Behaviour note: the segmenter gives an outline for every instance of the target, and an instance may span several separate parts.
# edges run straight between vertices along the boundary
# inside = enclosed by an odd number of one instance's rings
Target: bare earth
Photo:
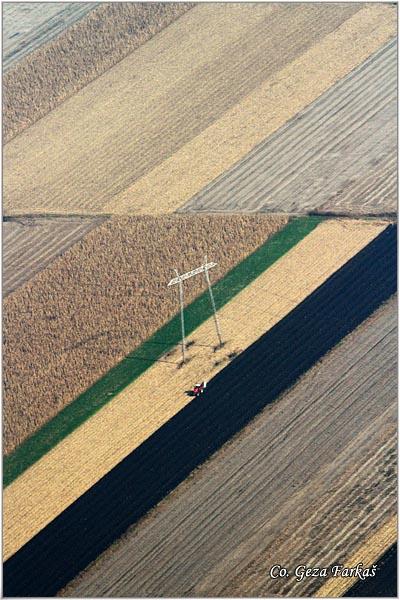
[[[15,18],[20,23],[22,13],[29,11],[26,17],[30,25],[35,18],[36,27],[26,33],[20,45],[13,38],[6,43],[10,48],[5,57],[10,70],[4,75],[3,88],[3,130],[5,142],[28,127],[126,56],[192,7],[191,3],[107,3],[75,3],[36,3],[8,4],[9,24],[9,35],[15,34]],[[48,14],[55,14],[39,27],[39,21]],[[10,64],[16,58],[22,59],[16,64]],[[27,50],[34,52],[25,57]],[[82,19],[72,25],[77,18]]]
[[[15,63],[43,44],[48,42],[96,7],[98,3],[73,2],[38,2],[34,3],[20,2],[16,3],[6,2],[3,5],[3,69],[7,70]]]
[[[259,596],[272,594],[297,595],[307,594],[322,583],[295,585],[295,579],[271,580],[268,576],[268,567],[282,559],[282,564],[293,564],[301,554],[303,563],[316,564],[340,560],[371,535],[396,509],[395,444],[396,418],[396,343],[397,335],[396,300],[392,299],[303,377],[291,391],[270,407],[187,480],[142,521],[115,544],[63,591],[65,596]]]
[[[173,275],[172,267],[187,271],[203,263],[205,253],[219,265],[214,277],[219,278],[287,222],[286,217],[244,216],[215,218],[207,216],[173,216],[156,219],[151,217],[118,218],[107,221],[89,233],[60,257],[5,300],[3,306],[4,358],[4,449],[7,453],[104,374],[177,312],[177,290],[165,287]],[[201,278],[194,278],[185,291],[185,302],[194,299],[205,287]]]
[[[284,68],[326,39],[340,37],[342,24],[348,25],[347,36],[351,35],[352,65],[365,51],[365,44],[374,50],[378,39],[385,41],[392,28],[392,11],[386,7],[363,8],[358,4],[217,4],[198,5],[98,78],[6,145],[4,151],[4,201],[7,214],[26,212],[97,212],[103,209],[112,214],[113,208],[105,205],[180,149],[275,75],[281,75]],[[354,29],[360,34],[364,26],[372,30],[367,40],[354,52]],[[341,58],[336,69],[348,71],[348,57],[341,45]],[[186,170],[184,180],[192,178],[191,167]],[[246,136],[241,119],[240,132]],[[162,192],[157,199],[163,204]]]
[[[214,324],[211,316],[188,336],[189,362],[177,369],[180,359],[178,346],[162,360],[156,362],[10,484],[4,491],[4,514],[3,553],[6,558],[10,556],[94,485],[192,400],[184,391],[190,389],[194,381],[204,378],[209,380],[225,367],[231,353],[240,353],[268,331],[386,228],[386,224],[373,222],[326,220],[241,291],[219,310],[219,318],[226,343],[218,352],[214,351],[216,340]],[[102,338],[103,352],[107,345]]]
[[[348,556],[344,562],[344,565],[349,567],[359,564],[361,561],[363,565],[368,566],[376,565],[381,558],[397,540],[397,513],[388,519],[376,532],[369,537],[367,541],[358,548],[353,554]],[[330,577],[317,591],[315,596],[324,598],[331,597],[342,597],[354,582],[354,579],[336,578]],[[386,467],[385,472],[386,476],[391,470],[391,466]],[[392,579],[388,584],[394,584]]]
[[[397,48],[395,38],[328,91],[243,158],[240,162],[193,197],[180,211],[213,211],[302,212],[321,209],[361,213],[372,212],[395,212],[397,203],[397,143],[396,132],[397,110]]]
[[[104,221],[104,218],[91,218],[69,217],[55,219],[49,218],[32,218],[23,217],[3,222],[2,230],[3,238],[3,296],[7,296],[31,278],[38,272],[42,270],[92,229]]]

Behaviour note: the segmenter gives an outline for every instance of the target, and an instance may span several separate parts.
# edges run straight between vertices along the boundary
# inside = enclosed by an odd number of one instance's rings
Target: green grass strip
[[[178,314],[168,322],[82,394],[7,456],[3,460],[3,480],[4,488],[8,485],[108,402],[149,368],[163,355],[179,343],[181,338],[180,315]],[[281,230],[275,234],[260,247],[238,264],[221,279],[213,285],[213,290],[217,309],[221,308],[315,228],[321,221],[322,217],[312,216],[293,219]],[[207,290],[185,308],[185,328],[187,335],[192,332],[213,314]]]

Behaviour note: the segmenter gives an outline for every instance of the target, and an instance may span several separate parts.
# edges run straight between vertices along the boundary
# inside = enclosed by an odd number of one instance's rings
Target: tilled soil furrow
[[[4,242],[3,253],[4,268],[3,281],[3,291],[5,296],[14,291],[41,271],[94,228],[103,223],[104,217],[82,220],[76,219],[48,220],[36,219],[32,221],[21,219],[17,221],[10,221],[3,223],[3,238]]]
[[[212,458],[209,462],[159,506],[151,516],[133,529],[70,586],[62,595],[150,595],[157,593],[179,595],[188,591],[182,581],[193,577],[200,562],[206,570],[217,569],[211,580],[194,588],[193,595],[252,595],[273,592],[266,574],[268,557],[298,557],[298,548],[314,539],[309,530],[331,516],[336,507],[347,504],[349,487],[355,491],[349,497],[357,497],[357,486],[363,485],[364,475],[358,467],[358,461],[362,461],[367,475],[365,482],[373,481],[377,469],[382,478],[385,463],[390,465],[390,456],[382,448],[380,440],[390,422],[392,434],[383,447],[392,447],[395,437],[395,390],[386,388],[387,376],[376,381],[376,405],[365,402],[362,389],[356,392],[357,404],[351,412],[343,392],[361,381],[372,365],[382,358],[391,363],[392,375],[395,369],[396,321],[396,303],[394,299],[351,335],[325,359],[317,365],[285,396],[278,403],[264,411],[238,438]],[[268,452],[271,437],[278,430],[282,432],[281,451],[286,448],[288,455],[279,457],[280,465],[295,453],[291,445],[301,438],[318,440],[318,427],[310,433],[314,415],[335,426],[331,438],[337,438],[336,453],[331,451],[332,463],[327,452],[322,455],[322,472],[314,470],[320,454],[308,455],[304,465],[311,479],[302,502],[296,501],[296,491],[289,486],[295,475],[275,472],[277,463]],[[217,567],[227,532],[234,531],[234,541],[230,540],[230,552],[249,536],[247,513],[250,509],[239,491],[256,481],[256,487],[251,497],[258,501],[258,514],[251,513],[250,523],[262,529],[253,545],[254,554],[265,546],[265,541],[271,540],[272,550],[267,554],[260,554],[260,574],[247,585],[245,573],[239,573],[236,584],[234,578],[244,556],[228,554],[228,559],[219,572]],[[330,389],[333,376],[342,383],[336,391],[336,401],[345,409],[340,413],[326,413],[326,395]],[[305,513],[313,515],[313,507],[320,511],[315,520],[311,516],[308,533],[300,534]],[[232,519],[232,504],[225,505],[225,497],[236,495],[237,519]],[[391,344],[383,350],[379,342],[382,329],[386,334],[390,331]],[[363,356],[354,369],[349,372],[354,350]],[[287,430],[287,422],[293,414],[297,416],[297,426],[293,431]],[[208,544],[199,545],[199,537],[204,539],[204,527],[208,522]],[[286,484],[286,499],[295,498],[285,507],[280,491]],[[225,508],[218,517],[219,528],[212,522],[218,506]],[[279,521],[272,526],[277,507],[282,507]],[[285,534],[281,539],[279,551],[274,541],[283,530]],[[286,531],[287,515],[291,516],[291,533]],[[232,571],[231,586],[226,575],[225,566]],[[232,479],[232,469],[238,469],[239,464],[243,469]],[[350,427],[343,438],[342,431],[350,419]],[[275,486],[265,486],[267,474]],[[351,518],[355,524],[359,513],[355,510]],[[326,506],[321,514],[321,495]],[[361,421],[358,416],[360,407],[364,407]],[[371,340],[375,340],[375,350],[371,353]],[[372,407],[376,418],[367,413]],[[321,395],[315,397],[315,385]],[[301,537],[296,540],[297,526]],[[175,561],[174,573],[169,570]],[[338,480],[338,472],[345,475]],[[301,478],[301,487],[307,481]],[[393,489],[393,479],[388,489]],[[316,540],[310,546],[315,549]],[[367,500],[375,501],[372,495]]]
[[[349,179],[363,180],[374,163],[393,152],[395,146],[394,123],[396,119],[396,75],[397,49],[395,41],[391,41],[371,58],[328,91],[275,134],[267,139],[226,173],[193,197],[181,210],[263,210],[296,211],[318,207],[322,204],[328,209],[327,196],[334,207],[334,196]],[[363,143],[365,147],[362,155],[360,148]],[[371,137],[375,142],[371,151]]]
[[[250,31],[246,26],[239,39],[221,42],[219,50],[205,64],[202,51],[192,47],[193,61],[188,74],[178,71],[180,78],[160,88],[155,81],[151,89],[144,85],[140,77],[132,78],[132,70],[125,74],[125,87],[119,79],[113,79],[129,62],[135,72],[134,56],[130,55],[118,65],[56,109],[38,124],[7,144],[4,151],[5,187],[5,206],[8,211],[22,210],[27,201],[36,209],[51,210],[52,206],[79,210],[102,209],[106,203],[151,171],[217,120],[267,79],[305,52],[361,9],[359,4],[321,6],[317,4],[288,5],[274,4],[264,7],[265,18],[254,24]],[[94,87],[98,89],[96,110],[82,110],[86,95],[92,95]],[[78,104],[80,111],[76,111],[75,124],[68,128],[68,136],[63,130],[68,122],[61,117]],[[235,11],[235,7],[216,5],[217,18],[224,18],[224,12]],[[117,94],[111,98],[109,88],[114,84],[124,97],[120,102]],[[101,120],[100,115],[107,107],[112,108],[112,118]],[[57,135],[40,136],[39,144],[38,134],[44,127]],[[185,19],[175,22],[172,27],[184,27]],[[22,160],[25,166],[23,173],[16,167]],[[210,9],[200,6],[195,9],[200,13]],[[254,32],[255,38],[254,44],[248,41]],[[175,45],[174,51],[179,54],[182,50]],[[157,36],[154,40],[154,49],[159,42]],[[37,168],[39,155],[42,168]],[[51,163],[51,172],[44,166]],[[133,86],[135,97],[129,92]],[[165,61],[173,51],[171,47]],[[138,95],[141,84],[143,93]]]
[[[148,359],[161,357],[162,349],[155,355],[157,349],[169,335],[179,339],[179,320],[175,319],[156,335],[159,346],[154,348],[143,345],[138,359],[132,353],[102,380],[58,415],[33,438],[17,449],[5,463],[5,476],[8,486],[5,492],[5,509],[8,524],[5,529],[5,555],[11,555],[157,430],[192,400],[182,391],[190,389],[195,378],[210,379],[236,356],[274,326],[319,286],[387,227],[386,223],[332,220],[319,223],[312,219],[298,219],[287,225],[284,230],[244,261],[232,274],[213,287],[226,344],[215,353],[215,330],[207,295],[200,297],[201,303],[195,301],[186,311],[185,323],[192,333],[188,336],[189,362],[177,370],[180,353],[179,345],[170,360],[153,363]],[[234,298],[224,305],[226,294],[238,294]],[[47,478],[50,471],[52,475],[50,486]],[[99,338],[98,343],[104,346],[104,338]]]
[[[193,401],[159,429],[130,455],[8,560],[5,565],[5,582],[12,594],[26,592],[52,593],[93,559],[127,528],[184,479],[189,473],[253,418],[261,409],[274,400],[345,335],[358,325],[395,291],[396,279],[396,227],[389,227],[380,235],[266,334],[210,381],[207,396]],[[348,441],[352,440],[352,429],[345,425],[349,420],[347,411],[343,409],[344,427]],[[297,356],[290,359],[298,343],[298,334],[308,342],[298,348]],[[84,518],[86,534],[83,538],[76,535]],[[260,370],[263,370],[269,386],[260,385]],[[315,448],[311,444],[307,449],[307,455],[315,458]],[[379,415],[380,407],[376,404],[370,407]],[[245,407],[241,401],[244,397],[249,398]],[[53,575],[49,581],[49,567]],[[328,426],[325,437],[329,439]]]

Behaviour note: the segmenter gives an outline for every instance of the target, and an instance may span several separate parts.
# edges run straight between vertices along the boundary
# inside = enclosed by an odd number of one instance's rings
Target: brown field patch
[[[8,214],[27,212],[147,213],[169,212],[177,208],[203,185],[208,183],[256,144],[362,61],[391,35],[394,25],[393,11],[384,6],[362,8],[359,4],[343,4],[201,3],[55,109],[39,122],[6,144],[4,151],[4,187],[5,209]],[[354,39],[362,39],[355,49]]]
[[[187,216],[120,218],[111,219],[89,233],[44,270],[4,300],[4,449],[6,454],[82,392],[174,315],[178,308],[176,290],[166,287],[175,267],[185,272],[202,263],[205,253],[219,264],[212,277],[219,278],[287,222],[287,218],[260,216],[225,217]],[[202,277],[193,279],[185,289],[185,302],[193,300],[204,288]]]
[[[104,218],[83,218],[77,217],[45,218],[36,218],[22,217],[5,221],[2,228],[3,238],[3,295],[5,296],[14,291],[38,272],[43,269],[87,233],[102,222]]]
[[[3,85],[3,134],[6,142],[41,118],[70,96],[107,70],[191,8],[193,3],[153,3],[120,2],[116,3],[104,3],[48,43],[32,52],[4,74]]]
[[[294,578],[271,580],[268,569],[274,564],[285,565],[292,573],[294,565],[302,564],[326,566],[344,561],[394,513],[396,506],[396,373],[397,303],[394,297],[302,376],[295,386],[266,408],[248,425],[204,463],[141,520],[129,529],[59,595],[75,597],[107,596],[120,597],[259,597],[313,597],[321,581],[313,578],[297,583]]]
[[[188,363],[178,370],[179,346],[169,362],[157,361],[97,412],[55,446],[7,487],[4,496],[4,555],[10,556],[112,469],[192,400],[183,391],[189,390],[196,380],[210,379],[225,367],[232,352],[241,352],[269,330],[350,259],[386,228],[385,224],[374,222],[328,220],[319,225],[220,309],[219,316],[225,344],[223,348],[215,352],[216,335],[212,317],[208,318],[187,337],[190,343]]]

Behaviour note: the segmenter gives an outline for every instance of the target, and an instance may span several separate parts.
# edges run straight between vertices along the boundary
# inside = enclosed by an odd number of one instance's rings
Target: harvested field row
[[[225,126],[236,143],[229,142],[229,153],[238,151],[242,157],[244,147],[239,138],[251,147],[266,136],[265,127],[275,129],[308,103],[356,66],[393,34],[394,12],[390,7],[375,5],[364,7],[358,4],[269,4],[243,5],[218,3],[198,5],[48,115],[37,124],[7,144],[4,151],[5,209],[7,213],[24,212],[29,198],[30,211],[133,212],[144,209],[148,213],[169,211],[170,188],[163,191],[165,180],[157,170],[160,162],[169,182],[181,182],[190,197],[196,191],[186,185],[199,169],[209,174],[206,183],[215,178],[215,166],[209,172],[209,162],[220,164],[220,143],[227,144]],[[203,161],[204,150],[193,154],[181,164],[180,149],[195,141],[212,126],[215,134],[224,123],[222,137],[216,145],[207,143],[207,162]],[[273,84],[278,80],[285,80],[285,100],[275,119],[271,120],[272,106],[266,112],[266,94],[281,106],[282,100]],[[170,166],[170,156],[183,167],[183,177]],[[142,184],[149,185],[152,190],[156,179],[157,192],[150,199]],[[174,209],[187,199],[173,193]],[[287,93],[288,81],[293,84],[293,95]],[[321,79],[315,68],[323,70],[325,74]],[[336,65],[332,69],[326,65],[327,59]],[[161,54],[164,58],[162,69],[158,59]],[[44,168],[51,160],[52,170]],[[38,169],[38,158],[44,167]]]
[[[363,430],[349,442],[349,430],[340,432],[336,441],[330,439],[327,451],[316,458],[306,445],[319,442],[321,420],[312,432],[312,440],[307,440],[307,430],[310,426],[310,396],[304,396],[304,385],[293,388],[300,393],[301,407],[307,411],[302,415],[283,397],[276,406],[269,407],[235,439],[211,458],[209,462],[183,483],[144,519],[133,527],[61,592],[60,596],[150,596],[156,593],[161,595],[220,596],[230,593],[234,597],[254,597],[257,593],[267,597],[295,596],[290,587],[295,583],[294,578],[276,583],[267,575],[272,564],[285,564],[291,571],[300,555],[306,564],[327,564],[346,553],[346,545],[351,548],[383,522],[386,513],[395,511],[395,476],[387,477],[386,470],[395,464],[395,424],[394,409],[382,419],[378,417],[373,424],[361,423]],[[311,404],[321,417],[326,409],[315,389]],[[337,432],[345,418],[343,410],[339,415],[329,415],[329,423]],[[306,464],[289,464],[296,447]],[[385,442],[376,427],[390,425],[391,435],[384,434]],[[276,474],[276,464],[281,465],[282,453],[287,473],[281,468]],[[364,527],[349,535],[359,520]],[[360,491],[365,481],[371,487],[367,492]],[[284,425],[291,427],[289,434],[285,440]],[[294,436],[294,430],[302,439],[302,447]],[[227,530],[233,532],[227,540],[222,539]],[[243,480],[250,489],[243,495]],[[278,463],[271,464],[271,455],[276,455]],[[274,447],[280,437],[280,454]],[[187,557],[186,568],[182,569],[184,553]],[[290,391],[291,402],[300,403]],[[342,511],[348,520],[341,519],[337,511]],[[347,376],[337,372],[338,381]],[[307,597],[309,592],[303,589],[301,597]],[[317,367],[324,375],[324,364]],[[357,466],[363,463],[363,473]]]
[[[385,46],[275,133],[254,149],[232,168],[196,194],[180,211],[214,211],[303,212],[320,209],[331,211],[335,209],[362,212],[396,212],[397,200],[396,178],[397,174],[397,38]],[[377,194],[376,183],[378,187],[385,183],[383,192]]]
[[[29,2],[3,2],[3,68],[6,72],[13,64],[56,36],[96,7],[98,3],[74,2],[39,2],[33,3]]]
[[[51,111],[90,82],[98,77],[179,17],[192,7],[191,3],[102,3],[74,3],[65,3],[64,10],[62,3],[52,4],[28,4],[31,19],[33,10],[38,16],[50,10],[58,14],[49,21],[30,32],[29,51],[36,47],[38,42],[46,41],[56,33],[57,37],[22,60],[3,76],[3,115],[4,139],[8,141]],[[16,54],[19,58],[25,55],[25,46],[14,48],[14,43],[5,57],[8,67]],[[88,15],[62,34],[68,12],[67,25],[89,11]],[[7,10],[10,14],[10,33],[15,21],[15,11],[22,12],[13,5]]]
[[[397,516],[394,515],[363,545],[345,562],[346,566],[355,565],[362,562],[366,567],[377,563],[383,551],[392,546],[397,539]],[[350,588],[349,580],[331,579],[318,590],[317,597],[335,597],[348,596],[353,594],[344,594],[344,592]],[[396,587],[396,579],[391,573],[392,577],[384,583],[388,586]],[[358,584],[364,584],[365,588],[377,586],[374,580],[369,584],[360,580]],[[379,596],[385,596],[381,587]],[[361,587],[356,584],[354,592]],[[367,596],[373,597],[373,594],[367,594]],[[394,466],[397,460],[393,460]],[[360,597],[364,597],[363,593]]]
[[[188,337],[190,361],[181,368],[177,368],[180,357],[178,346],[173,354],[151,366],[147,360],[147,371],[143,367],[143,356],[132,361],[132,372],[140,368],[138,377],[129,385],[125,382],[126,387],[88,420],[66,437],[6,488],[4,494],[4,552],[6,557],[10,556],[139,446],[182,409],[193,402],[184,392],[190,389],[196,379],[211,379],[237,355],[275,325],[327,279],[384,230],[386,226],[373,223],[329,221],[322,223],[218,311],[226,346],[215,352],[216,337],[212,316],[194,330]],[[189,312],[187,320],[189,328],[193,317]]]
[[[378,597],[379,593],[384,595],[384,597],[397,597],[397,560],[398,546],[396,541],[390,548],[377,562],[377,566],[376,575],[372,582],[369,580],[358,582],[349,589],[344,595],[344,597]]]
[[[136,212],[156,214],[176,210],[208,184],[229,169],[256,146],[264,140],[365,60],[396,34],[396,12],[388,5],[370,5],[365,6],[340,26],[263,83],[214,123],[129,188],[117,195],[102,208],[106,212],[132,213]],[[278,51],[275,47],[273,54]]]
[[[22,218],[3,222],[2,230],[3,240],[3,296],[10,294],[43,269],[91,230],[103,222],[104,218],[94,218],[66,217],[61,219]],[[25,333],[21,343],[25,342]]]
[[[274,327],[210,381],[207,396],[194,400],[165,424],[6,562],[4,577],[6,595],[52,595],[143,515],[267,405],[275,400],[345,335],[358,325],[396,290],[396,229],[389,227]],[[361,418],[357,410],[353,416],[355,422],[371,423],[372,415],[379,416],[393,401],[396,385],[392,378],[386,378],[382,403],[372,402],[370,412]],[[353,439],[355,425],[348,413],[347,398],[345,393],[346,409],[342,411],[341,436],[347,436],[347,443]],[[323,453],[315,453],[315,445],[306,441],[307,455],[323,460]],[[338,430],[331,436],[333,457],[337,452]],[[237,530],[224,531],[224,539],[236,538]],[[242,507],[249,486],[243,488],[240,503]],[[370,380],[361,397],[362,403],[371,387]],[[267,389],[259,376],[261,371],[269,383]],[[304,444],[304,435],[294,437],[300,445]],[[338,416],[335,403],[330,414]],[[307,441],[311,434],[307,418]],[[188,576],[188,568],[178,571]],[[195,580],[192,576],[190,583],[192,590]],[[85,536],[80,535],[84,527]]]
[[[217,219],[208,216],[197,218],[172,216],[160,219],[148,217],[109,220],[92,231],[23,287],[6,299],[3,306],[4,358],[4,451],[8,453],[71,402],[175,315],[178,309],[176,289],[166,288],[176,266],[183,273],[203,263],[205,253],[219,264],[210,277],[220,279],[237,263],[255,250],[287,223],[287,219],[278,217],[224,217]],[[185,286],[185,301],[190,302],[204,290],[205,281],[199,276]],[[180,330],[178,322],[172,333],[178,343]],[[207,238],[197,233],[204,230],[208,231]]]
[[[258,594],[297,597],[314,597],[319,595],[318,588],[326,582],[325,578],[308,578],[298,582],[292,577],[287,580],[273,581],[264,565],[270,566],[276,561],[286,566],[293,574],[301,556],[301,563],[321,565],[341,564],[354,565],[350,558],[354,548],[362,543],[368,543],[369,539],[396,510],[395,471],[396,460],[395,453],[396,439],[393,404],[390,414],[384,413],[384,418],[378,418],[355,439],[362,449],[355,448],[353,441],[350,456],[349,447],[338,449],[338,458],[325,465],[315,478],[290,500],[279,513],[278,536],[272,539],[270,524],[263,528],[264,540],[259,532],[246,541],[244,564],[240,565],[236,574],[231,571],[227,578],[227,584],[218,586],[226,592],[231,591],[233,596]],[[379,390],[385,385],[381,380]],[[348,410],[354,410],[353,403]],[[328,486],[326,481],[327,473],[329,478]],[[237,555],[241,548],[236,548]],[[212,577],[214,583],[216,573]],[[332,594],[324,595],[332,598]]]

